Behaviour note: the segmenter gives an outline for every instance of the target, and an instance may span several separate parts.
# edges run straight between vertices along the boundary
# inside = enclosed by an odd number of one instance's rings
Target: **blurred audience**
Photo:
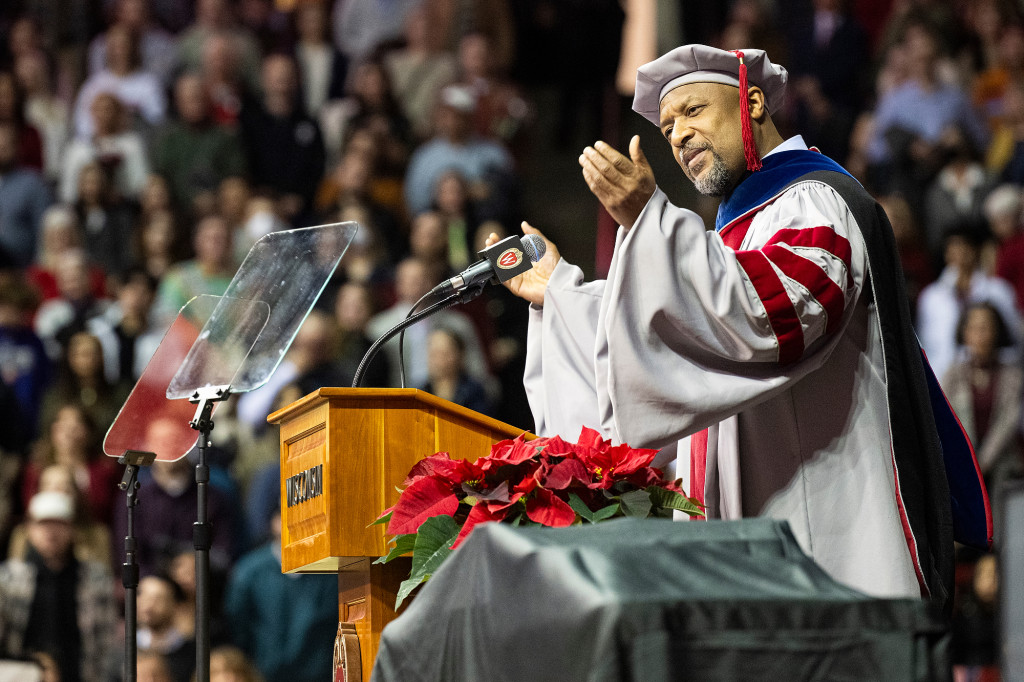
[[[228,177],[244,175],[246,169],[245,150],[236,131],[216,123],[212,116],[209,95],[201,78],[193,73],[179,76],[174,85],[174,97],[176,116],[157,131],[153,157],[153,168],[168,182],[176,209],[183,216],[202,215],[212,209],[215,194],[220,183]]]
[[[143,577],[138,583],[137,604],[138,627],[136,635],[138,652],[155,652],[163,656],[171,679],[175,682],[191,682],[196,664],[196,644],[194,636],[188,636],[177,629],[176,622],[177,608],[186,598],[180,586],[164,574],[154,574]]]
[[[482,384],[467,375],[464,361],[465,344],[457,332],[443,328],[433,329],[427,339],[427,366],[428,382],[420,387],[429,393],[484,414],[493,415],[493,409]]]
[[[239,559],[229,579],[224,608],[232,627],[232,640],[253,662],[267,682],[286,682],[290,680],[327,678],[331,676],[333,643],[338,621],[338,582],[334,575],[286,575],[281,572],[281,519],[278,511],[271,521],[269,542]]]
[[[974,446],[979,464],[993,500],[997,498],[996,492],[1003,482],[1024,476],[1024,459],[1020,429],[1020,400],[1024,392],[1024,371],[1017,356],[1007,359],[999,354],[1013,346],[1012,337],[1002,316],[996,306],[986,302],[967,306],[960,320],[956,332],[956,342],[964,351],[963,358],[953,365],[941,381],[950,403]]]
[[[88,138],[78,137],[71,141],[65,153],[60,185],[60,199],[67,203],[74,203],[80,196],[79,174],[85,166],[96,162],[112,181],[113,188],[122,198],[137,199],[144,188],[150,172],[150,164],[144,140],[138,132],[125,129],[126,111],[121,101],[112,93],[104,92],[97,95],[91,103],[92,135]]]
[[[262,100],[242,110],[241,128],[248,155],[249,167],[254,187],[276,199],[279,214],[292,224],[298,225],[308,218],[318,184],[323,175],[325,162],[325,149],[318,124],[302,110],[296,66],[293,57],[278,54],[266,57],[262,70]]]
[[[90,561],[79,561],[74,554],[74,504],[70,496],[57,492],[43,492],[34,496],[28,505],[26,526],[27,554],[25,559],[11,558],[0,564],[0,630],[3,634],[4,649],[8,655],[24,656],[32,652],[43,652],[52,657],[60,671],[60,679],[84,682],[106,682],[114,673],[114,643],[116,620],[112,575],[105,565]]]
[[[18,139],[15,125],[0,118],[0,247],[8,252],[17,265],[25,266],[31,263],[35,255],[39,230],[44,211],[52,202],[52,193],[37,170],[21,163],[18,157]],[[0,102],[2,102],[2,77],[0,77]]]
[[[453,170],[458,171],[470,185],[470,193],[480,204],[487,217],[502,217],[510,205],[514,180],[512,159],[507,150],[497,142],[480,137],[473,132],[472,123],[477,104],[475,96],[467,86],[451,85],[443,89],[435,110],[434,136],[415,150],[411,158],[405,180],[405,199],[408,210],[413,214],[421,212],[430,206],[437,182],[444,173]]]
[[[128,125],[146,131],[163,122],[167,111],[167,102],[163,86],[159,78],[143,66],[140,52],[139,35],[129,25],[115,24],[106,32],[105,51],[105,68],[92,75],[83,83],[76,100],[74,112],[75,136],[87,139],[96,132],[90,113],[93,101],[100,93],[114,94],[127,108],[130,120]]]
[[[946,265],[938,279],[923,289],[918,300],[917,329],[921,344],[937,377],[943,378],[956,359],[956,328],[966,305],[988,301],[1000,311],[1010,336],[1010,345],[1019,350],[1021,334],[1021,319],[1012,287],[1006,281],[985,274],[980,268],[981,235],[971,226],[962,226],[947,233],[944,252]]]

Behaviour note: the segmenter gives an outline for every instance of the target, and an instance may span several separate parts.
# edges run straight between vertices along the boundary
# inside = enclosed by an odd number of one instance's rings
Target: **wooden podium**
[[[362,682],[369,682],[382,628],[395,617],[394,604],[399,583],[408,576],[409,561],[397,561],[384,565],[371,565],[374,560],[388,552],[384,525],[369,526],[383,511],[397,502],[399,486],[415,462],[438,451],[448,451],[452,457],[474,460],[489,453],[492,443],[517,436],[524,431],[416,389],[375,389],[323,388],[268,416],[268,423],[280,424],[281,460],[282,564],[285,573],[337,573],[339,582],[339,620],[341,627],[357,635]],[[347,682],[360,679],[349,669]]]

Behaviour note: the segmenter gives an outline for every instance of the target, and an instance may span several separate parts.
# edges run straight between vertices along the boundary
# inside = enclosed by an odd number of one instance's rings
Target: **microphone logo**
[[[513,247],[506,250],[498,257],[497,262],[498,267],[505,269],[511,269],[516,267],[523,261],[523,253],[518,249]]]

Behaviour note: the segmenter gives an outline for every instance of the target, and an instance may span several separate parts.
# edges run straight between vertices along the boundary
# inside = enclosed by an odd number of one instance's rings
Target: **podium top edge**
[[[470,420],[495,431],[513,437],[523,434],[529,439],[535,438],[535,435],[525,430],[456,404],[425,391],[413,388],[369,388],[323,387],[268,415],[267,422],[271,424],[279,424],[293,416],[325,402],[334,403],[359,403],[385,401],[397,402],[404,408],[419,406],[435,409]]]

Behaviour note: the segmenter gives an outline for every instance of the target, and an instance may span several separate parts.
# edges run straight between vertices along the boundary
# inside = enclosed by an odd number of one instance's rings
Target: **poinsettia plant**
[[[411,576],[401,584],[397,597],[396,609],[414,589],[427,580],[479,523],[490,522],[558,527],[597,522],[618,517],[670,517],[676,509],[692,516],[703,516],[703,508],[696,500],[686,496],[678,480],[666,481],[661,470],[650,465],[657,451],[612,444],[593,429],[584,428],[577,443],[569,443],[557,436],[527,440],[522,436],[494,444],[489,455],[474,461],[451,458],[448,452],[439,452],[418,462],[405,479],[398,502],[382,514],[375,523],[387,523],[387,534],[393,535],[391,551],[375,563],[385,563],[412,552]]]

